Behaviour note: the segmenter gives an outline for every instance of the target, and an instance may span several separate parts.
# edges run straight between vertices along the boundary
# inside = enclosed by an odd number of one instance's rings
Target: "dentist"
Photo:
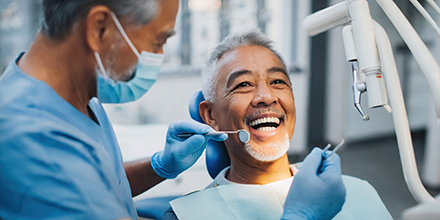
[[[176,177],[195,163],[205,148],[207,137],[198,134],[185,140],[176,136],[182,133],[193,133],[202,134],[214,131],[209,126],[190,121],[180,121],[171,124],[168,130],[164,150],[156,153],[151,157],[132,162],[123,163],[121,153],[111,124],[101,103],[123,103],[137,100],[148,90],[157,79],[163,60],[163,46],[174,33],[174,27],[179,5],[179,0],[43,0],[44,18],[42,27],[28,51],[19,55],[8,67],[0,80],[0,219],[137,219],[132,197],[144,192],[166,179]],[[303,168],[297,175],[286,203],[284,219],[329,219],[338,213],[345,199],[345,190],[341,180],[339,160],[325,161],[316,149],[306,158]],[[218,141],[226,140],[227,135],[211,137]],[[318,172],[320,165],[323,172]]]

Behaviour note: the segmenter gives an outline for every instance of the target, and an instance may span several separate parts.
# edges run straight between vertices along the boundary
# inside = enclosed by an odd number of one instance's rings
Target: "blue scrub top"
[[[21,56],[6,69],[0,81],[0,219],[114,219],[131,217],[137,219],[130,188],[123,166],[121,152],[111,124],[100,102],[95,98],[89,101],[89,106],[97,118],[97,123],[79,111],[67,102],[45,83],[30,76],[21,71],[15,63]]]

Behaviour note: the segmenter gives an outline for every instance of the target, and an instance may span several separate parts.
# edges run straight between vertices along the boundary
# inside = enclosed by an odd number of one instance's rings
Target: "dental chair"
[[[216,177],[220,171],[230,165],[230,159],[225,146],[223,142],[218,142],[211,140],[209,140],[206,147],[206,164],[208,172],[212,179]],[[154,219],[161,219],[166,210],[170,208],[169,202],[183,195],[178,195],[176,196],[160,197],[144,199],[139,201],[135,204],[139,217]],[[204,123],[200,115],[199,110],[199,104],[205,100],[203,95],[201,91],[194,94],[190,100],[189,105],[189,112],[192,119],[199,122]]]

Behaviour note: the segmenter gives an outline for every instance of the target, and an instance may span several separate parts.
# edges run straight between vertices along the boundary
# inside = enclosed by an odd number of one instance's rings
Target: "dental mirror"
[[[250,135],[248,131],[244,130],[238,130],[238,132],[239,138],[242,143],[247,143],[250,139]]]

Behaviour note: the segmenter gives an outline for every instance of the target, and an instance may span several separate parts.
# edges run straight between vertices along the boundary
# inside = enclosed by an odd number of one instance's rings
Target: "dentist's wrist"
[[[305,205],[295,204],[297,205],[285,205],[284,212],[282,217],[281,220],[319,220],[321,219],[316,216],[316,213],[311,212],[308,207],[303,206]]]
[[[151,158],[151,166],[156,173],[158,175],[163,178],[168,179],[173,179],[177,177],[180,173],[177,173],[172,171],[166,167],[164,166],[163,162],[164,162],[161,156],[161,153],[162,155],[163,151],[158,151],[160,152],[156,152]]]

